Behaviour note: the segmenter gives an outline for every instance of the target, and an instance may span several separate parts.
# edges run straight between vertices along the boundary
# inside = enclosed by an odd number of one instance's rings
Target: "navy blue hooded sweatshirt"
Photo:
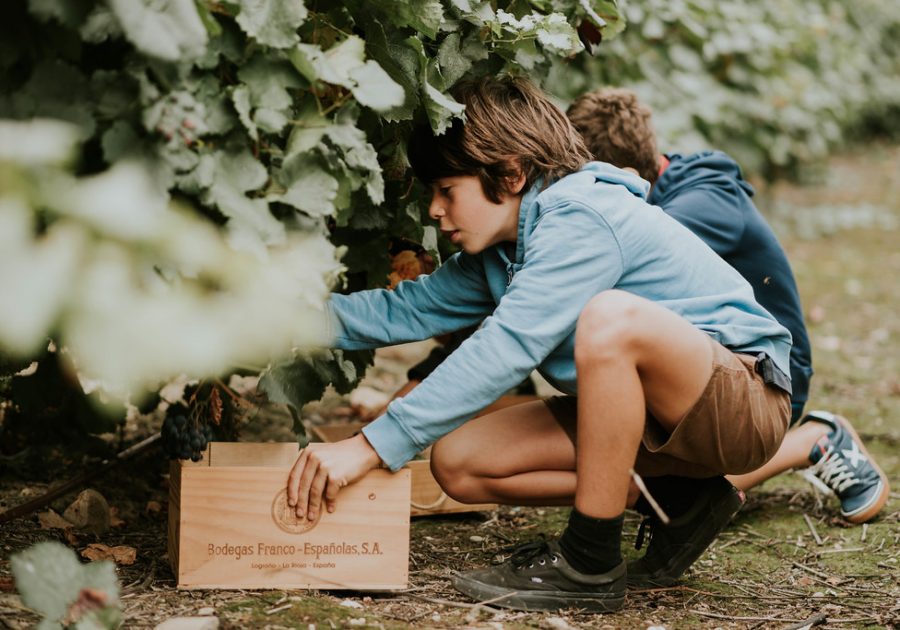
[[[793,339],[790,361],[794,421],[798,418],[808,397],[809,382],[812,375],[810,346],[795,278],[785,253],[772,230],[751,200],[754,193],[752,186],[743,180],[739,165],[724,153],[706,151],[687,156],[667,155],[670,163],[654,185],[648,198],[650,204],[658,206],[691,230],[743,276],[751,284],[757,301],[791,332]]]

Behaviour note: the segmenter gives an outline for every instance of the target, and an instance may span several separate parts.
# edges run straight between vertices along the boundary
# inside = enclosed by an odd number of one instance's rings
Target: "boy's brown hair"
[[[567,110],[567,116],[582,136],[594,159],[607,162],[621,168],[628,167],[636,168],[641,177],[653,184],[658,177],[659,159],[655,135],[651,121],[652,112],[650,108],[640,103],[632,91],[620,88],[603,88],[580,95]]]
[[[466,175],[478,175],[486,197],[495,203],[501,203],[501,194],[509,192],[509,182],[523,173],[526,179],[524,191],[541,178],[546,186],[554,180],[577,170],[592,158],[580,136],[566,117],[541,91],[525,79],[510,77],[498,78],[486,77],[475,81],[462,82],[451,91],[453,97],[465,105],[465,123],[457,119],[443,135],[435,136],[428,125],[417,126],[410,137],[407,148],[409,161],[417,178],[428,186],[439,178]]]

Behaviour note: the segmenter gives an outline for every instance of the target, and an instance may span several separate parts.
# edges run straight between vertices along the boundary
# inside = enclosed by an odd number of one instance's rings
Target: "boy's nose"
[[[445,215],[445,211],[436,197],[433,197],[430,203],[428,211],[429,215],[433,220],[437,220]]]

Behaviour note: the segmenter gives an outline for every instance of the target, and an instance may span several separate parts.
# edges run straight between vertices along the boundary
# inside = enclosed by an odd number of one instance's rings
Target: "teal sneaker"
[[[600,575],[583,574],[571,567],[561,553],[557,542],[539,541],[520,546],[510,559],[499,565],[456,575],[451,582],[455,588],[472,599],[495,606],[530,611],[553,611],[565,608],[577,608],[593,612],[608,612],[620,609],[624,603],[626,584],[626,565],[624,561],[609,571]]]
[[[800,420],[800,425],[812,421],[824,424],[830,428],[830,432],[818,440],[810,452],[809,459],[812,465],[803,471],[804,476],[817,487],[827,493],[836,495],[840,501],[842,517],[853,523],[864,523],[877,515],[889,498],[890,488],[886,475],[873,459],[848,420],[838,415],[825,411],[811,411]]]

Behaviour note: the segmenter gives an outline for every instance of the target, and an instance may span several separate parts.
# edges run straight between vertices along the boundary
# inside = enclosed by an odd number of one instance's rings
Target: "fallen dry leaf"
[[[15,592],[15,586],[13,578],[10,576],[0,576],[0,592]]]
[[[41,529],[62,529],[64,530],[74,528],[73,524],[51,509],[51,510],[37,514]]]
[[[92,561],[103,560],[113,560],[116,564],[123,565],[130,565],[134,563],[136,559],[136,549],[132,547],[124,545],[110,547],[101,543],[93,543],[80,552],[83,557]]]
[[[161,504],[156,501],[152,500],[148,501],[145,507],[145,513],[149,515],[157,515],[161,512],[162,508]]]

